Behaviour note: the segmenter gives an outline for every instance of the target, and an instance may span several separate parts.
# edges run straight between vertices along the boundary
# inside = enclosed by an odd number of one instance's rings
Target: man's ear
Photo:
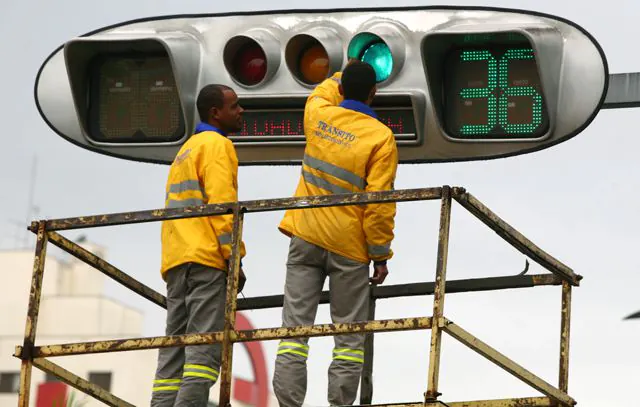
[[[339,83],[338,88],[340,95],[344,96],[344,93],[342,84],[340,84]]]
[[[216,119],[217,121],[218,117],[217,117],[219,113],[219,112],[218,108],[214,107],[212,107],[209,111],[209,119]]]

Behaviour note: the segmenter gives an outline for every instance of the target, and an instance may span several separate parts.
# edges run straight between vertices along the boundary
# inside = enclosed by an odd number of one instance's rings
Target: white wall
[[[109,336],[113,339],[124,337],[133,337],[141,335],[143,317],[138,311],[130,309],[110,299],[102,297],[69,297],[57,296],[43,298],[41,304],[41,311],[38,326],[38,336],[57,336],[63,333],[67,336],[85,337],[92,336]]]
[[[19,333],[23,335],[30,289],[34,255],[34,251],[0,251],[0,270],[4,283],[0,285],[0,335]],[[48,255],[45,262],[45,270],[42,288],[42,296],[53,295],[57,293],[62,272],[62,265],[57,259]]]
[[[143,315],[138,311],[103,296],[105,278],[103,274],[82,262],[71,258],[62,261],[51,255],[47,255],[46,259],[36,343],[40,345],[116,339],[142,336]],[[51,358],[51,361],[86,379],[90,372],[112,372],[112,393],[137,406],[148,405],[156,366],[157,350],[136,351]],[[19,372],[21,362],[12,356],[16,345],[22,344],[31,280],[34,251],[0,251],[0,271],[3,276],[11,276],[9,284],[0,284],[0,372]],[[45,380],[45,374],[34,368],[32,379],[31,406],[35,405],[37,386]],[[0,394],[0,407],[17,405],[17,394]],[[104,250],[96,245],[82,244],[85,248],[104,258]],[[104,405],[92,400],[87,406]]]
[[[75,258],[70,258],[67,266],[60,280],[60,285],[57,292],[59,295],[70,296],[103,296],[105,283],[107,277],[97,270],[83,262]],[[82,243],[81,246],[101,258],[105,259],[106,250],[94,244],[88,243]]]

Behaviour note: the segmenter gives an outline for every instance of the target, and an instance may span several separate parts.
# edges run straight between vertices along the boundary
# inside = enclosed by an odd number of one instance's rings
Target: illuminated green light
[[[362,61],[371,65],[374,69],[376,73],[376,78],[377,82],[381,82],[385,80],[390,76],[393,66],[393,60],[391,52],[387,45],[384,43],[375,43],[368,47],[364,52],[361,58]]]
[[[488,68],[487,87],[481,88],[466,88],[461,90],[460,95],[461,99],[487,99],[487,104],[488,112],[486,125],[470,124],[463,125],[459,131],[463,134],[488,134],[495,126],[497,122],[496,118],[498,99],[492,92],[496,88],[498,76],[497,73],[497,61],[487,49],[480,51],[464,51],[461,56],[462,61],[487,61]]]
[[[526,134],[533,133],[539,126],[542,122],[542,97],[533,86],[509,86],[508,75],[508,64],[510,60],[526,60],[534,58],[533,49],[529,48],[509,49],[500,61],[500,70],[499,86],[503,89],[504,95],[500,98],[499,105],[500,110],[499,117],[499,123],[507,132],[515,134]],[[509,97],[517,97],[524,96],[531,97],[533,102],[532,107],[532,118],[530,123],[522,124],[513,124],[508,122],[508,101]]]
[[[356,35],[350,42],[347,53],[348,57],[358,59],[371,65],[374,69],[376,73],[376,78],[377,82],[381,82],[389,78],[393,69],[393,56],[387,44],[378,36],[371,33],[364,32]]]

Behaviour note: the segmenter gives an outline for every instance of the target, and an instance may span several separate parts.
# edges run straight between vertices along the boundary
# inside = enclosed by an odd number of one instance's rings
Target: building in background
[[[106,276],[77,259],[51,255],[52,249],[46,259],[40,312],[38,321],[36,343],[40,345],[143,337],[143,313],[104,295]],[[0,269],[4,277],[3,282],[0,286],[0,407],[17,406],[20,370],[20,361],[12,356],[16,345],[22,344],[24,331],[34,254],[33,250],[0,251]],[[157,350],[146,350],[72,356],[54,357],[52,361],[77,375],[103,387],[111,393],[136,406],[148,406],[156,363]],[[277,401],[269,389],[265,357],[260,342],[246,344],[252,365],[255,379],[251,381],[234,378],[232,393],[234,405],[264,407],[277,406]],[[31,386],[31,407],[53,407],[55,397],[71,398],[88,407],[105,405],[57,381],[55,377],[47,375],[34,367]],[[84,242],[82,246],[104,259],[105,249],[96,245]],[[238,313],[238,329],[250,329],[251,325],[247,318]],[[219,384],[211,390],[211,405],[215,407],[219,392]]]

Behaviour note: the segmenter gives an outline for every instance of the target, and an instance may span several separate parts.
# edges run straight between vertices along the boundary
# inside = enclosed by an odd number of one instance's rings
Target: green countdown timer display
[[[537,139],[544,135],[550,127],[534,51],[529,45],[514,44],[504,45],[493,44],[487,47],[463,47],[452,50],[446,58],[444,73],[445,117],[445,127],[451,138],[459,139],[488,140],[495,139]]]

